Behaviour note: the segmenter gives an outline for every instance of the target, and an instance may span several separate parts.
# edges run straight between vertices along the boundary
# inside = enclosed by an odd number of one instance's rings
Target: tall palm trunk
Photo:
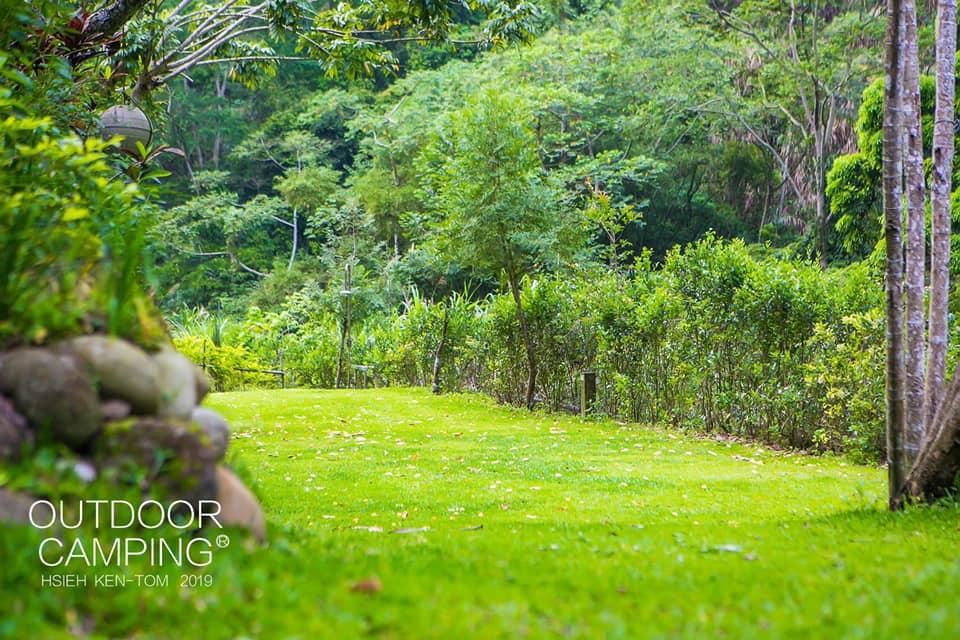
[[[926,422],[924,402],[925,380],[925,333],[926,329],[924,297],[925,291],[925,182],[923,164],[922,132],[920,112],[919,66],[916,7],[913,0],[902,0],[902,16],[904,27],[902,86],[902,126],[904,133],[903,163],[907,204],[906,309],[906,419],[905,450],[907,466],[917,457]]]
[[[902,193],[901,134],[900,126],[901,78],[902,63],[900,46],[903,26],[901,0],[887,0],[887,27],[885,41],[882,181],[885,225],[886,270],[886,423],[887,455],[891,509],[897,506],[904,477],[903,454],[903,440],[905,420],[905,368],[903,342],[903,262],[901,229]]]
[[[906,490],[912,497],[932,499],[945,495],[953,489],[960,469],[960,367],[956,370],[948,388],[942,393],[944,364],[947,341],[947,310],[949,245],[950,241],[950,195],[954,145],[953,134],[956,39],[956,0],[939,0],[938,5],[937,45],[937,99],[935,121],[933,159],[933,221],[930,318],[930,363],[927,380],[927,427],[921,450],[906,480]]]
[[[948,321],[949,269],[950,254],[952,173],[954,154],[954,133],[955,63],[957,43],[956,0],[941,0],[938,4],[936,47],[936,100],[932,158],[933,163],[931,196],[932,222],[929,320],[928,339],[929,345],[925,397],[926,407],[924,411],[927,437],[931,435],[935,414],[942,400],[945,381]]]

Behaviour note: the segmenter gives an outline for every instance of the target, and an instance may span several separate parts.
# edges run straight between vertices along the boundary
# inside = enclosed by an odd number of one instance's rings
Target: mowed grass
[[[665,430],[513,410],[469,394],[435,397],[422,390],[381,389],[364,391],[275,391],[216,395],[211,401],[234,425],[233,455],[254,479],[276,539],[289,542],[297,559],[263,585],[260,622],[263,635],[427,637],[805,637],[960,637],[960,512],[953,506],[891,514],[884,511],[885,473],[881,469],[680,435]],[[296,627],[271,629],[271,611],[296,612]],[[371,576],[380,581],[383,590],[369,595],[350,591],[353,584]],[[264,563],[285,551],[262,554]]]
[[[16,609],[0,628],[15,636],[51,637],[65,629],[91,637],[202,638],[666,638],[685,637],[960,638],[960,510],[953,504],[892,514],[884,511],[885,471],[849,463],[688,436],[655,428],[508,409],[472,394],[435,397],[423,390],[377,389],[362,391],[263,391],[214,395],[206,402],[229,418],[234,431],[230,459],[253,484],[267,514],[270,543],[264,547],[236,543],[218,553],[209,568],[212,587],[72,591],[36,589],[32,570],[21,562],[4,587],[0,611],[11,602]]]

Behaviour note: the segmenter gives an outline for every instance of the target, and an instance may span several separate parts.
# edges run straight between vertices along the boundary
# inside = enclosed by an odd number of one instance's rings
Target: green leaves
[[[116,174],[105,161],[108,142],[57,137],[49,119],[21,115],[10,103],[0,106],[0,266],[0,343],[43,341],[47,338],[81,331],[84,324],[138,340],[155,339],[156,324],[148,317],[142,288],[144,256],[143,237],[150,225],[144,214],[143,194],[134,186],[115,180]]]
[[[303,212],[315,212],[326,206],[335,205],[340,191],[340,172],[328,167],[320,166],[309,166],[300,171],[289,171],[275,181],[275,188],[290,206]]]
[[[497,273],[503,269],[512,277],[517,277],[534,262],[556,264],[559,238],[564,222],[559,213],[559,194],[554,183],[547,178],[538,162],[532,132],[527,125],[529,112],[524,102],[516,96],[488,91],[470,97],[464,107],[452,113],[420,157],[423,198],[439,217],[433,240],[439,253],[452,261]]]

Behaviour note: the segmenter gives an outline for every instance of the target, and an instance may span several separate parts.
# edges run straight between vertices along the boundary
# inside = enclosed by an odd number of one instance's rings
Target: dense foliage
[[[17,41],[26,30],[43,28],[28,15],[18,15],[18,23],[0,46],[0,345],[22,342],[41,342],[49,338],[98,329],[149,343],[162,335],[162,326],[144,292],[146,235],[157,213],[146,198],[148,191],[139,188],[108,155],[116,149],[116,142],[77,136],[48,114],[46,102],[70,81],[70,69],[62,60],[52,59],[31,78],[20,69],[33,61],[30,49]]]
[[[632,421],[667,424],[755,438],[788,446],[855,453],[869,460],[879,459],[883,444],[883,348],[881,292],[870,266],[857,265],[825,275],[813,264],[754,255],[743,243],[709,238],[670,253],[661,269],[641,259],[631,275],[620,276],[595,268],[581,273],[525,278],[521,296],[539,364],[537,399],[544,407],[562,411],[579,406],[578,379],[585,370],[599,373],[599,396],[594,411]],[[413,292],[398,310],[370,316],[355,328],[348,359],[355,372],[348,382],[358,385],[429,385],[445,318],[448,322],[441,359],[441,383],[444,390],[482,390],[505,402],[523,404],[527,360],[511,294],[492,294],[474,303],[464,294],[434,301]],[[267,370],[283,366],[290,384],[334,386],[339,336],[336,310],[295,296],[280,311],[249,310],[244,320],[230,320],[215,344],[208,325],[180,323],[177,346],[207,365],[223,389],[256,383],[236,376],[238,369]]]
[[[171,85],[172,115],[167,141],[184,149],[186,160],[168,163],[179,190],[165,216],[166,226],[183,232],[156,237],[161,298],[167,308],[225,303],[229,310],[258,287],[265,274],[295,270],[299,260],[310,279],[331,282],[331,240],[326,222],[342,208],[360,209],[368,218],[368,269],[392,273],[393,282],[433,291],[441,276],[453,290],[472,283],[483,292],[494,290],[499,276],[484,265],[451,261],[423,249],[449,212],[437,211],[439,158],[481,141],[476,135],[451,136],[450,123],[470,123],[461,112],[475,110],[479,95],[498,94],[504,102],[493,110],[531,133],[515,156],[518,163],[535,162],[567,222],[581,217],[581,239],[614,266],[649,248],[660,262],[673,246],[693,241],[712,229],[718,236],[767,241],[801,257],[843,258],[842,248],[824,207],[822,178],[835,152],[850,144],[855,101],[877,67],[880,21],[854,1],[827,11],[830,30],[792,42],[784,33],[781,11],[763,2],[743,2],[732,14],[721,9],[705,12],[693,2],[655,3],[633,0],[621,4],[550,7],[542,15],[542,35],[530,45],[477,56],[468,46],[440,56],[410,48],[397,77],[359,83],[319,78],[297,63],[251,91],[212,71],[198,70],[191,83]],[[815,132],[796,127],[811,90],[832,95],[830,145],[814,145]],[[482,197],[494,177],[475,167],[456,167],[458,191]],[[803,7],[796,20],[822,20],[821,7]],[[776,52],[792,52],[801,58],[790,68]],[[853,42],[861,53],[851,59],[846,46]],[[815,238],[830,235],[824,249]]]
[[[533,5],[473,3],[429,17],[388,2],[379,16],[358,9],[344,25],[433,24],[424,37],[364,41],[364,33],[333,30],[323,20],[352,11],[349,3],[308,14],[255,14],[251,36],[227,40],[210,61],[191,49],[188,5],[204,15],[216,6],[151,2],[152,18],[129,22],[126,49],[100,45],[91,59],[70,50],[70,10],[53,1],[3,13],[20,25],[6,35],[3,141],[4,257],[10,263],[1,298],[4,341],[43,341],[48,335],[103,330],[148,340],[154,302],[165,312],[179,348],[205,367],[221,389],[281,384],[325,387],[368,384],[425,385],[484,391],[506,402],[566,410],[577,405],[577,381],[585,370],[599,374],[600,398],[593,410],[622,418],[732,433],[792,446],[880,455],[881,286],[876,272],[879,97],[880,20],[871,2],[807,3],[786,14],[772,3],[750,0],[733,5],[629,0]],[[157,140],[134,157],[111,155],[96,138],[95,115],[112,102],[140,103],[156,124]],[[279,24],[306,38],[318,27],[340,51],[283,39]],[[539,35],[523,47],[498,47],[534,33]],[[923,84],[925,105],[933,98],[929,78]],[[930,17],[921,11],[921,32],[929,33]],[[150,45],[165,31],[164,51]]]

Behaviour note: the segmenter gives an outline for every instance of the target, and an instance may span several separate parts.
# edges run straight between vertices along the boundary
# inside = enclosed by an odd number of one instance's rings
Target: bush
[[[108,145],[100,140],[59,137],[49,119],[32,117],[14,100],[12,87],[0,84],[0,280],[0,345],[15,342],[41,342],[48,338],[99,329],[146,343],[158,337],[160,328],[141,289],[144,240],[148,222],[138,188],[114,179],[116,173],[106,163]],[[5,58],[0,54],[0,73],[4,71]],[[13,72],[2,74],[7,79],[19,77]]]
[[[526,278],[522,281],[521,301],[537,356],[538,372],[536,389],[539,400],[551,410],[568,409],[577,405],[577,378],[594,361],[596,345],[589,318],[583,315],[578,300],[578,283],[561,277],[536,279]],[[505,293],[488,298],[480,315],[475,386],[502,401],[520,405],[524,400],[527,372],[526,356],[512,295]]]
[[[455,293],[445,300],[438,302],[424,299],[415,288],[400,312],[374,329],[375,348],[370,355],[370,360],[377,368],[378,377],[386,383],[414,386],[432,385],[434,362],[446,320],[446,334],[441,361],[440,382],[443,389],[456,390],[475,385],[475,373],[471,369],[477,344],[479,305],[463,293]]]
[[[742,243],[707,239],[671,253],[660,271],[640,263],[631,283],[596,288],[588,308],[595,314],[599,345],[596,365],[601,377],[601,407],[605,412],[647,422],[661,422],[759,439],[788,446],[826,450],[853,450],[875,460],[882,456],[882,360],[878,361],[883,336],[880,305],[882,291],[868,267],[858,266],[825,274],[812,264],[751,257]],[[841,410],[837,398],[851,402]]]
[[[279,383],[275,375],[261,373],[274,367],[274,361],[267,357],[268,350],[264,344],[273,341],[274,329],[265,319],[259,309],[254,307],[248,313],[248,317],[242,322],[211,314],[205,309],[184,310],[170,318],[175,347],[205,371],[217,391],[233,391],[251,387],[274,386]]]
[[[809,426],[813,442],[818,449],[849,453],[859,461],[876,461],[884,449],[885,441],[884,418],[885,396],[883,372],[885,367],[884,314],[878,307],[867,312],[844,317],[839,327],[818,325],[811,340],[815,353],[805,367],[804,376],[806,393],[819,401],[820,413]]]
[[[653,266],[648,255],[640,257],[627,277],[598,268],[582,272],[523,279],[521,297],[538,360],[537,401],[548,410],[570,410],[579,405],[577,380],[585,370],[598,372],[598,412],[629,420],[725,433],[792,447],[850,453],[867,461],[883,458],[883,294],[876,272],[866,263],[824,273],[813,263],[776,259],[739,243],[710,238],[670,252],[661,268]],[[428,300],[414,291],[398,311],[367,314],[351,331],[346,362],[370,367],[368,381],[380,385],[430,385],[445,314],[448,322],[441,377],[444,390],[476,389],[507,403],[523,405],[527,366],[512,296],[503,292],[475,302],[460,293],[442,301]],[[274,314],[251,308],[242,322],[229,322],[215,329],[222,342],[213,346],[211,326],[201,341],[183,339],[177,344],[196,359],[209,362],[226,388],[233,384],[226,369],[239,366],[284,367],[298,385],[328,387],[335,385],[340,332],[338,316],[327,295],[299,292]],[[345,384],[360,385],[364,378],[350,366]]]

